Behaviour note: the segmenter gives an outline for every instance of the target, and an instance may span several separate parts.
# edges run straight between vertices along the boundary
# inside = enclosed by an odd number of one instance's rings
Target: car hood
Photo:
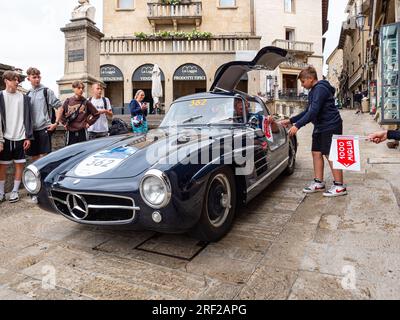
[[[177,130],[158,129],[150,131],[147,135],[126,137],[128,136],[123,136],[115,143],[106,146],[82,157],[77,157],[76,161],[72,161],[71,167],[64,176],[80,179],[115,179],[135,177],[143,173],[149,169],[157,165],[163,166],[164,165],[168,168],[180,162],[195,151],[211,144],[216,140],[228,136],[232,136],[232,130],[225,128],[208,128],[183,129]]]
[[[233,91],[241,80],[248,72],[258,70],[273,70],[277,68],[279,64],[287,60],[287,51],[278,47],[268,46],[260,50],[253,61],[235,61],[224,64],[216,76],[215,80],[211,87],[210,91],[220,90],[225,91]]]

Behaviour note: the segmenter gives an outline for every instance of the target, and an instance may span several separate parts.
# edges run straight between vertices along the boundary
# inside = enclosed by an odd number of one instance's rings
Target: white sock
[[[0,181],[0,195],[6,193],[4,192],[5,190],[5,181]]]
[[[15,180],[14,183],[14,187],[12,191],[13,192],[18,192],[20,187],[21,181],[19,181]]]

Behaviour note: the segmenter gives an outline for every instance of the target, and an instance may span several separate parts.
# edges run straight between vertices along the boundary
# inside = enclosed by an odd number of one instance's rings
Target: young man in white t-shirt
[[[6,172],[9,165],[15,163],[15,171],[14,186],[8,201],[12,203],[19,201],[19,188],[21,184],[23,171],[26,161],[25,152],[30,148],[33,135],[30,98],[17,91],[19,82],[19,74],[13,71],[6,71],[3,76],[3,80],[6,86],[6,90],[0,92],[0,104],[1,126],[4,142],[3,149],[0,153],[0,202],[5,201],[5,188]]]
[[[100,114],[100,118],[96,122],[95,124],[91,126],[88,130],[89,134],[89,138],[90,140],[98,138],[107,137],[109,129],[107,117],[112,117],[113,115],[111,104],[108,98],[103,97],[103,88],[100,83],[96,83],[92,85],[92,89],[93,97],[88,100],[96,107]]]

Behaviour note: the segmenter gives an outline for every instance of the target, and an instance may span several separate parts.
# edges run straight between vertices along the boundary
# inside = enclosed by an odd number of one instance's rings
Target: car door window
[[[273,142],[269,143],[270,148],[272,151],[278,148],[287,142],[287,135],[286,130],[282,127],[284,126],[279,125],[279,132],[272,132],[273,136]],[[269,111],[268,110],[265,106],[258,102],[251,102],[249,112],[250,110],[250,118],[251,116],[252,115],[256,115],[261,118],[264,116],[266,117],[270,115]],[[262,125],[261,122],[259,128],[262,129]]]

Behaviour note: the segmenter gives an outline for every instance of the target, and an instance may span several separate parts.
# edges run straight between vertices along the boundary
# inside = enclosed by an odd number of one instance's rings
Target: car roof
[[[216,93],[212,92],[208,92],[198,93],[181,97],[175,100],[174,103],[179,102],[181,102],[191,100],[205,99],[222,98],[232,97],[232,98],[240,96],[241,97],[247,100],[251,101],[256,100],[256,97],[249,95],[246,93],[238,91],[234,91],[232,92],[220,92]]]
[[[202,93],[198,93],[181,97],[175,100],[174,102],[180,102],[189,100],[206,99],[215,98],[219,98],[234,97],[236,94],[234,92],[224,93],[219,92],[219,93],[208,92],[204,92]]]

